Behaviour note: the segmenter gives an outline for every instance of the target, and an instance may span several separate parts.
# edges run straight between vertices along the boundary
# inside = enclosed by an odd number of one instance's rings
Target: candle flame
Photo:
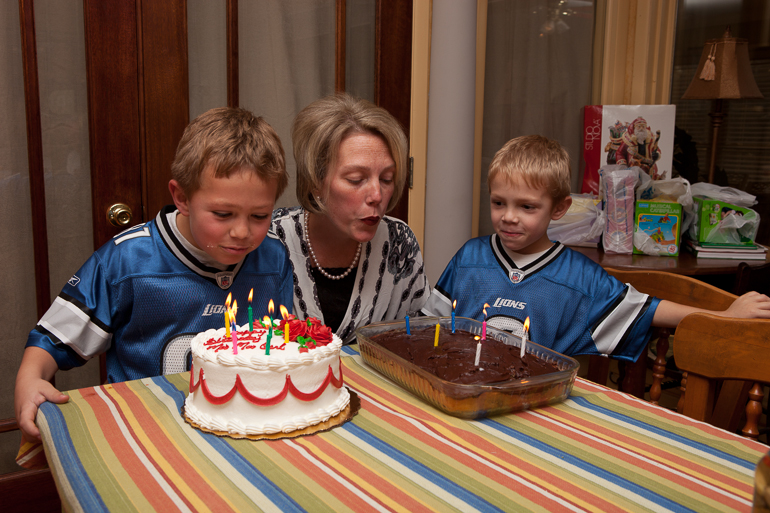
[[[289,315],[288,310],[284,305],[280,305],[279,309],[281,313],[283,319],[285,320],[287,319]]]
[[[530,319],[531,318],[527,317],[524,323],[523,327],[526,333],[527,332],[529,331],[530,323]]]
[[[486,303],[485,303],[483,308],[483,312],[486,320],[487,313],[486,309],[491,307],[490,306],[490,305]]]
[[[457,302],[457,300],[454,300],[452,306],[453,306],[453,310],[455,309]]]
[[[477,341],[481,340],[480,339],[480,335],[479,337],[478,335],[473,338]]]
[[[228,311],[231,323],[235,326],[236,321],[235,312],[232,310],[234,309],[229,309]]]
[[[250,291],[248,298],[249,303],[251,303],[253,298],[253,287]]]
[[[263,318],[263,324],[269,325],[270,323],[271,325],[271,321],[269,317],[269,316],[265,315]]]
[[[274,303],[272,299],[269,302],[268,307],[268,311],[271,316],[274,312]]]
[[[233,322],[234,322],[238,307],[237,306],[237,300],[235,300],[231,309]]]
[[[225,303],[228,309],[231,303],[232,297],[232,293],[231,291],[228,295]]]

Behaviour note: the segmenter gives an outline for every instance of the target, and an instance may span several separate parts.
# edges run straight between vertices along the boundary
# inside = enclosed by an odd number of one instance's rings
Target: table
[[[603,267],[625,270],[654,270],[692,276],[696,276],[700,279],[713,275],[729,275],[733,277],[737,271],[738,266],[743,260],[719,259],[699,259],[689,251],[682,250],[679,255],[674,257],[660,256],[605,253],[602,249],[595,247],[585,247],[569,246],[574,250],[583,254]],[[757,267],[770,262],[770,252],[767,252],[764,260],[744,260],[750,267]]]
[[[361,398],[361,410],[350,422],[325,433],[292,439],[255,442],[222,438],[195,430],[183,421],[180,412],[190,382],[186,373],[72,391],[66,405],[42,404],[38,416],[44,447],[66,511],[118,511],[406,511],[751,511],[755,468],[767,447],[582,379],[576,381],[570,398],[558,405],[470,422],[440,413],[366,366],[354,347],[347,346],[342,359],[345,382]]]

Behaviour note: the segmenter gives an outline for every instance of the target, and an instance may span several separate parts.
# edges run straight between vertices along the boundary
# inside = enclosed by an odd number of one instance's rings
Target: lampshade
[[[748,43],[747,39],[733,38],[728,27],[722,38],[707,40],[694,78],[681,99],[753,99],[764,98],[756,83],[751,70],[748,52]],[[713,68],[713,75],[708,75]]]

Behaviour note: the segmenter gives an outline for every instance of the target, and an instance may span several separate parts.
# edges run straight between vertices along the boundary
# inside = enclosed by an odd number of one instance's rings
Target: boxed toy
[[[676,105],[589,105],[584,107],[583,157],[585,164],[581,193],[599,194],[599,169],[606,165],[621,165],[625,167],[639,167],[654,180],[663,180],[672,178]]]
[[[682,218],[682,207],[679,203],[651,200],[637,202],[635,207],[634,238],[633,254],[645,254],[669,256],[678,256],[680,248],[680,230]]]
[[[703,196],[693,196],[696,217],[689,229],[689,236],[695,241],[701,243],[753,246],[759,225],[759,216],[753,209],[733,205],[722,200],[710,198]]]

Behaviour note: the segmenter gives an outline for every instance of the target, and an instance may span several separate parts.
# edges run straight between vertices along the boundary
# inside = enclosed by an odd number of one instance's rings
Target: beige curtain
[[[590,102],[591,82],[591,62],[594,1],[569,0],[565,2],[550,0],[490,0],[488,6],[482,159],[482,178],[479,225],[479,235],[494,233],[490,220],[489,199],[486,177],[489,164],[495,153],[509,139],[522,135],[539,134],[558,140],[569,151],[573,167],[572,188],[578,190],[581,150],[582,107]]]
[[[277,206],[292,206],[297,204],[295,190],[295,167],[290,136],[293,119],[302,108],[317,98],[334,93],[335,19],[336,0],[293,0],[289,2],[264,1],[239,3],[239,85],[240,105],[265,118],[279,134],[286,152],[290,183]],[[189,0],[188,4],[190,71],[190,119],[210,108],[226,104],[225,20],[224,3],[215,3],[205,0]],[[374,87],[374,0],[348,0],[346,17],[347,61],[346,90],[353,94],[372,100]]]

